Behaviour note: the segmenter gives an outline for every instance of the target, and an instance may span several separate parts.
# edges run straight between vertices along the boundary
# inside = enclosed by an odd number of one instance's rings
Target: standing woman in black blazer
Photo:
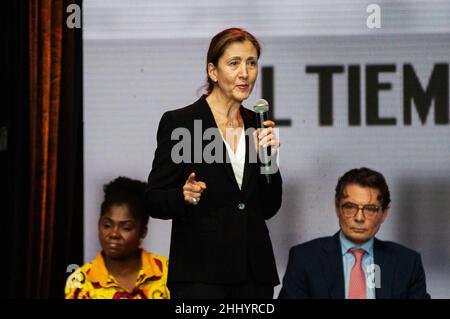
[[[240,104],[249,97],[257,77],[260,45],[253,35],[239,28],[231,28],[221,32],[212,39],[208,52],[206,69],[207,75],[206,94],[189,106],[164,113],[160,121],[157,136],[157,147],[151,171],[149,175],[147,197],[150,217],[172,220],[168,284],[172,298],[273,298],[273,288],[279,281],[271,242],[265,221],[275,215],[281,206],[282,194],[282,179],[278,169],[273,170],[268,183],[261,173],[258,157],[253,155],[260,150],[259,145],[272,148],[272,168],[280,143],[273,129],[276,124],[272,121],[264,121],[265,130],[256,130],[256,114]]]

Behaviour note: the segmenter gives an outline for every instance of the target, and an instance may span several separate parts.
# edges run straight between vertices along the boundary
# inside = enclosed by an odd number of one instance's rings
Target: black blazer
[[[344,274],[339,232],[332,237],[320,238],[295,246],[291,248],[286,272],[283,281],[283,286],[279,295],[279,299],[298,299],[303,298],[326,299],[345,299]],[[381,241],[374,238],[374,263],[380,267],[381,279],[380,288],[375,288],[376,299],[394,299],[431,298],[426,290],[425,275],[420,255],[416,252],[393,242]]]
[[[267,184],[260,173],[258,163],[249,163],[249,152],[254,151],[253,142],[246,135],[246,159],[242,187],[242,191],[238,186],[230,162],[224,162],[228,156],[224,142],[220,141],[223,153],[222,163],[207,163],[202,159],[197,164],[194,154],[200,154],[198,149],[195,153],[194,144],[190,142],[192,159],[190,163],[173,163],[171,156],[172,147],[181,141],[171,141],[171,133],[176,128],[185,128],[194,136],[194,120],[201,120],[202,133],[209,128],[217,128],[213,115],[206,101],[206,96],[202,96],[198,101],[186,107],[164,113],[160,121],[157,136],[157,147],[148,181],[147,201],[150,216],[162,219],[172,219],[172,226],[168,282],[238,283],[246,280],[249,269],[256,281],[276,285],[279,281],[271,242],[265,220],[274,216],[281,206],[282,188],[282,180],[279,172],[272,174],[271,184]],[[186,204],[182,192],[182,188],[191,171],[196,173],[196,180],[205,182],[207,187],[197,206]],[[256,116],[253,112],[241,106],[240,111],[244,123],[245,129],[256,126]],[[202,149],[211,141],[200,139]]]

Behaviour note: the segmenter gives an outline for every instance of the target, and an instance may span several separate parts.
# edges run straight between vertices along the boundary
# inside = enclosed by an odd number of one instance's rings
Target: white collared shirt
[[[240,189],[242,188],[242,183],[244,171],[245,163],[246,150],[245,139],[245,132],[244,127],[242,127],[240,136],[238,144],[236,149],[236,153],[234,153],[231,147],[223,136],[221,131],[219,130],[226,147],[237,183]]]

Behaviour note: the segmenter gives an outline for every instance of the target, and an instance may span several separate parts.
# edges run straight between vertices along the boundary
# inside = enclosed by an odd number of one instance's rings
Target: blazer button
[[[239,203],[238,206],[239,211],[240,210],[244,210],[245,208],[245,204],[243,203]]]

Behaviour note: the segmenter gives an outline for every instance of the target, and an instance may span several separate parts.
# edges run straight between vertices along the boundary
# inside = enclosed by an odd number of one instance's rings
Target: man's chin
[[[369,237],[367,231],[363,232],[356,232],[352,230],[351,233],[351,234],[345,236],[349,239],[349,240],[358,245],[364,244],[366,242],[370,240],[370,235]]]

